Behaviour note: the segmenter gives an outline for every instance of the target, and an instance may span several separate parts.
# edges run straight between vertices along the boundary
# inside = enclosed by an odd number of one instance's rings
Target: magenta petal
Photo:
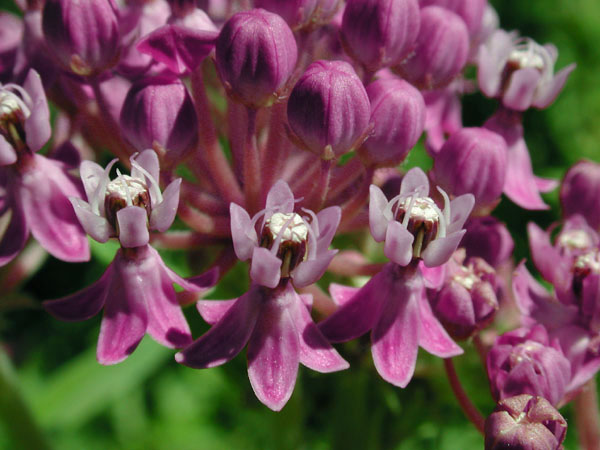
[[[169,276],[172,283],[174,283],[180,286],[185,290],[190,292],[203,294],[212,288],[218,282],[219,276],[219,268],[217,267],[211,269],[197,276],[187,278],[182,278],[166,266],[162,260],[161,261],[163,265],[163,270],[165,270]],[[156,252],[153,248],[152,250]]]
[[[450,203],[450,215],[451,213],[450,224],[446,230],[446,234],[449,235],[462,229],[465,222],[468,218],[472,210],[476,200],[472,194],[465,194],[453,199]]]
[[[361,288],[350,287],[335,283],[331,283],[329,286],[329,291],[332,298],[335,303],[339,306],[341,306],[348,302]]]
[[[201,300],[196,303],[196,307],[201,316],[208,324],[213,325],[220,321],[235,303],[238,299],[233,299],[229,300]]]
[[[0,241],[0,267],[6,265],[16,257],[22,250],[29,236],[29,229],[22,209],[18,207],[14,207],[6,214],[12,214],[9,224]]]
[[[391,221],[388,226],[385,239],[384,250],[385,256],[393,262],[401,266],[405,266],[409,264],[413,256],[413,250],[412,245],[415,237],[403,226],[398,221]]]
[[[415,167],[408,171],[404,176],[401,183],[400,196],[406,196],[415,193],[419,197],[427,196],[429,193],[429,181],[426,175],[421,168]]]
[[[286,181],[280,180],[272,186],[268,193],[266,201],[266,207],[267,211],[276,211],[284,213],[289,213],[293,211],[294,207],[294,196]]]
[[[511,76],[509,84],[502,98],[503,105],[508,108],[519,111],[524,111],[531,106],[536,89],[541,77],[540,72],[534,68],[524,68],[515,71]]]
[[[321,210],[317,215],[319,226],[319,236],[317,242],[317,247],[319,251],[327,249],[331,243],[341,219],[341,208],[338,206],[333,206]]]
[[[424,292],[419,302],[420,322],[419,345],[432,354],[444,358],[456,356],[463,353],[462,348],[456,344],[448,334],[444,328],[434,315],[428,300]]]
[[[163,200],[153,208],[150,218],[150,227],[160,232],[165,232],[171,225],[174,221],[179,203],[179,199],[181,179],[176,179],[169,184],[163,193]]]
[[[541,210],[550,208],[543,201],[540,196],[535,176],[533,174],[530,157],[525,142],[521,136],[513,145],[509,147],[507,158],[507,170],[504,188],[504,193],[516,204],[526,209],[535,210]]]
[[[145,209],[137,206],[129,206],[122,209],[117,212],[117,221],[119,228],[119,240],[122,246],[126,248],[133,248],[146,245],[149,241],[149,236],[147,220],[147,213]]]
[[[79,198],[71,197],[70,200],[77,218],[84,229],[92,238],[101,243],[107,242],[110,237],[114,234],[113,228],[105,218],[92,212],[88,203]]]
[[[17,157],[16,153],[14,149],[5,139],[1,134],[0,137],[0,167],[13,164],[17,161]]]
[[[539,87],[532,106],[542,109],[548,107],[556,98],[562,89],[570,73],[576,68],[576,64],[573,63],[557,72],[550,83],[546,83]]]
[[[548,179],[535,176],[535,181],[536,185],[540,192],[541,192],[545,193],[553,191],[556,187],[557,188],[559,184],[558,180],[552,179]]]
[[[390,292],[389,271],[393,265],[389,264],[381,272],[377,274],[351,298],[345,301],[333,314],[323,321],[318,324],[319,328],[325,337],[331,342],[343,342],[357,338],[372,329],[379,317],[382,304],[386,301],[388,293]]]
[[[379,319],[371,334],[372,345],[371,349],[375,366],[379,374],[388,382],[403,388],[409,383],[413,375],[416,363],[419,343],[419,291],[413,291],[408,285],[397,284],[398,288],[392,297],[388,297]]]
[[[137,48],[139,52],[151,55],[155,60],[164,64],[172,71],[178,74],[183,74],[188,70],[192,72],[211,51],[215,44],[218,33],[213,31],[199,30],[195,30],[181,26],[175,25],[165,25],[146,36],[138,43]]]
[[[296,288],[302,288],[314,283],[319,280],[326,270],[334,256],[339,251],[335,250],[327,250],[315,259],[301,262],[297,268],[292,271],[291,275]]]
[[[280,411],[290,398],[295,385],[298,369],[300,354],[300,346],[298,339],[297,332],[287,307],[282,305],[278,298],[271,298],[264,303],[255,328],[249,341],[247,353],[248,363],[248,374],[253,389],[258,399],[272,410]]]
[[[384,216],[384,211],[388,203],[387,198],[380,188],[375,185],[371,185],[370,188],[369,215],[369,222],[371,234],[376,242],[382,242],[385,238],[388,225],[389,219]]]
[[[426,267],[422,260],[419,263],[419,270],[422,274],[425,286],[430,289],[434,289],[439,290],[442,286],[444,282],[446,274],[446,264],[434,267]]]
[[[291,297],[288,310],[292,321],[295,325],[299,339],[299,354],[300,362],[310,369],[321,372],[326,373],[342,370],[350,366],[331,345],[314,323],[307,308],[301,299],[290,286],[285,294]]]
[[[533,261],[536,267],[544,279],[555,285],[560,290],[567,290],[571,275],[570,270],[571,268],[569,262],[562,258],[558,251],[551,245],[550,239],[550,235],[537,226],[534,222],[529,222],[527,228],[531,252]]]
[[[429,243],[425,250],[422,253],[423,262],[428,267],[433,267],[441,265],[448,261],[452,254],[457,248],[466,231],[467,230],[462,230],[462,231],[451,234],[443,238],[438,238]]]
[[[50,158],[57,160],[63,163],[68,169],[72,169],[80,167],[81,162],[81,156],[80,152],[76,146],[70,141],[65,141],[57,147],[53,149],[49,155]]]
[[[248,292],[236,300],[234,305],[230,307],[220,320],[206,333],[183,350],[175,355],[176,361],[187,366],[195,368],[209,368],[224,364],[229,361],[241,351],[248,341],[254,329],[260,310],[260,306],[264,299],[264,290],[259,286],[253,285]]]
[[[258,246],[258,239],[256,231],[253,226],[251,219],[245,209],[234,203],[230,203],[230,213],[231,231],[234,248],[236,255],[240,260],[245,261],[251,258],[254,248]]]
[[[31,69],[28,74],[23,86],[30,96],[32,101],[31,109],[31,113],[24,123],[24,128],[27,144],[30,149],[35,152],[39,150],[49,139],[51,135],[50,114],[45,92],[39,75],[35,70]]]
[[[281,269],[282,261],[275,255],[265,248],[257,247],[253,250],[250,274],[251,279],[256,283],[269,288],[275,288],[279,283],[281,276]]]
[[[43,303],[45,310],[53,316],[64,321],[79,321],[89,319],[98,313],[104,305],[112,281],[113,265],[110,264],[100,279],[90,286],[72,295],[62,298],[54,300],[48,300]]]

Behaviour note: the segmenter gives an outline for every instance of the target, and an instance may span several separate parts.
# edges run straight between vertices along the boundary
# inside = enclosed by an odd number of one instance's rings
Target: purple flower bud
[[[171,9],[172,15],[176,17],[183,17],[194,12],[198,8],[197,0],[167,0]]]
[[[419,32],[420,24],[420,18],[417,0],[349,0],[345,8],[342,23],[342,36],[348,51],[354,59],[364,65],[369,71],[375,71],[382,67],[392,66],[401,63],[413,49]]]
[[[567,431],[567,423],[561,415],[545,398],[528,395],[520,395],[500,401],[492,414],[485,421],[485,450],[517,449],[522,450],[561,450]]]
[[[444,8],[435,5],[421,9],[421,25],[415,51],[412,57],[401,64],[397,68],[404,78],[417,86],[427,89],[432,89],[444,86],[451,82],[453,78],[461,72],[467,61],[469,49],[469,36],[467,28],[463,20],[456,14]]]
[[[116,6],[112,0],[90,0],[83,2],[72,0],[46,0],[43,12],[43,29],[49,48],[54,54],[64,67],[79,75],[86,76],[96,75],[112,67],[118,62],[119,50],[119,30]]]
[[[461,17],[467,26],[470,36],[473,37],[477,35],[482,27],[482,23],[487,4],[487,0],[419,0],[419,4],[421,8],[433,5],[443,7],[455,13]]]
[[[225,23],[216,41],[216,64],[221,78],[229,94],[235,99],[252,108],[267,106],[273,103],[294,69],[297,59],[297,46],[292,32],[287,23],[279,16],[261,8],[237,13]]]
[[[312,28],[328,22],[337,11],[341,3],[341,0],[254,0],[254,6],[258,8],[263,8],[277,14],[283,18],[292,29]]]
[[[564,355],[557,341],[550,342],[546,329],[541,325],[537,325],[530,329],[523,328],[506,333],[498,338],[487,356],[487,370],[493,397],[498,400],[522,394],[538,395],[547,399],[551,404],[556,405],[560,402],[564,395],[571,378],[571,366],[569,361]]]
[[[466,249],[468,258],[475,257],[481,257],[492,266],[497,267],[506,261],[511,257],[514,247],[514,242],[506,226],[490,215],[485,217],[476,217],[469,219],[465,225],[466,233],[460,245]]]
[[[395,166],[403,161],[412,147],[416,144],[423,131],[425,120],[426,112],[424,99],[420,92],[406,81],[394,78],[377,80],[366,87],[371,105],[371,121],[374,125],[374,130],[370,137],[358,150],[361,159],[369,165],[378,166]]]
[[[342,61],[316,61],[309,66],[292,90],[287,107],[287,114],[289,125],[304,148],[328,159],[342,154],[362,143],[368,130],[370,115],[370,104],[366,90],[350,64]]]
[[[560,199],[564,216],[569,217],[576,214],[582,215],[593,229],[600,230],[600,164],[590,161],[584,161],[579,162],[571,167],[566,174],[560,188]]]
[[[141,80],[132,85],[126,97],[121,111],[120,122],[125,138],[139,151],[150,148],[166,150],[169,157],[175,160],[180,159],[197,141],[197,118],[192,100],[184,84],[177,79],[168,77],[153,77]]]
[[[452,135],[441,148],[434,161],[434,172],[436,183],[449,194],[456,195],[471,193],[475,196],[475,208],[487,212],[494,208],[499,201],[504,187],[506,168],[506,156],[507,150],[505,141],[500,135],[483,128],[464,128]]]
[[[447,267],[447,277],[441,290],[434,295],[433,306],[436,316],[444,326],[452,338],[456,340],[466,339],[489,324],[498,309],[498,301],[495,290],[496,279],[495,270],[480,258],[473,258],[464,263],[464,250],[457,251]]]
[[[22,40],[24,24],[17,16],[1,10],[0,15],[0,83],[5,82],[11,77],[16,58],[17,50]]]

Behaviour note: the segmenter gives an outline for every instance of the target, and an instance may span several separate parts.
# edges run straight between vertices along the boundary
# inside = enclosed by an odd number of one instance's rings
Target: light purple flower
[[[465,248],[467,257],[480,257],[495,268],[507,261],[511,257],[514,247],[514,242],[505,224],[490,216],[483,217],[474,217],[469,219],[465,224],[466,233],[461,242],[460,246]]]
[[[109,172],[117,160],[114,160],[104,169],[95,162],[85,161],[81,164],[80,171],[88,201],[86,202],[79,198],[71,198],[74,210],[85,231],[94,239],[102,243],[113,237],[117,237],[124,248],[142,247],[149,243],[149,228],[163,233],[169,228],[175,217],[179,201],[179,194],[181,179],[176,179],[161,193],[158,183],[159,173],[158,157],[153,150],[146,150],[140,154],[130,157],[132,168],[131,175],[124,175],[117,171],[118,177],[110,181]]]
[[[307,286],[315,282],[321,277],[337,251],[328,249],[333,238],[341,217],[341,209],[336,206],[329,207],[316,214],[309,210],[303,210],[304,216],[294,212],[294,196],[286,182],[280,180],[269,191],[266,202],[266,207],[251,218],[243,208],[234,203],[230,204],[231,229],[234,249],[239,259],[243,261],[251,259],[250,275],[254,283],[271,288],[277,288],[282,278],[291,278],[295,287],[299,288]]]
[[[213,270],[191,279],[186,280],[178,276],[165,265],[157,251],[148,245],[143,245],[135,248],[121,248],[100,279],[91,286],[68,297],[44,302],[44,308],[57,319],[68,321],[77,321],[89,319],[104,308],[104,315],[102,320],[97,349],[97,358],[99,363],[106,365],[116,364],[127,358],[135,349],[145,334],[149,334],[159,343],[170,348],[182,348],[192,341],[190,330],[177,300],[173,284],[183,287],[186,291],[200,293],[204,292],[216,282],[217,271]]]
[[[533,106],[542,109],[548,107],[555,99],[563,87],[569,75],[575,69],[575,64],[571,64],[554,75],[554,66],[558,53],[556,48],[550,44],[542,46],[531,39],[519,37],[516,33],[510,33],[500,29],[494,32],[480,48],[478,58],[478,80],[481,91],[488,97],[501,99],[503,105],[507,108],[519,111],[523,111]]]
[[[561,184],[560,193],[560,200],[564,216],[569,217],[576,214],[580,214],[585,218],[592,228],[600,231],[600,164],[592,161],[582,160],[571,167],[567,172]]]

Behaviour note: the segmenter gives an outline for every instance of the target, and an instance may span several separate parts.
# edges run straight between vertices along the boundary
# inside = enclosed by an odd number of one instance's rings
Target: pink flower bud
[[[402,162],[410,150],[417,142],[423,131],[426,112],[424,99],[420,92],[406,81],[394,78],[377,80],[366,87],[371,105],[371,121],[374,125],[374,132],[358,151],[363,161],[370,165],[379,166],[393,166]]]
[[[318,155],[328,158],[340,155],[351,150],[356,145],[362,143],[368,130],[370,115],[370,104],[366,90],[350,64],[342,61],[317,61],[310,65],[294,87],[288,101],[287,114],[290,127],[302,145],[308,150]]]
[[[118,62],[119,50],[119,30],[116,6],[112,0],[89,0],[84,2],[73,0],[47,0],[44,7],[42,23],[43,29],[48,46],[64,67],[79,75],[86,76],[96,75],[112,67]]]
[[[267,106],[274,102],[294,69],[297,59],[297,46],[291,30],[284,20],[279,16],[262,9],[238,12],[226,22],[217,38],[216,47],[216,64],[221,78],[229,94],[235,99],[252,108]]]
[[[475,207],[481,210],[491,210],[498,202],[504,186],[506,170],[506,143],[500,135],[483,128],[463,128],[451,136],[441,148],[434,161],[434,172],[436,181],[448,194],[459,195],[471,192],[475,198]]]
[[[255,0],[254,5],[258,8],[263,8],[279,15],[286,21],[291,28],[298,29],[317,26],[328,22],[337,11],[341,1],[339,0]]]
[[[419,4],[421,8],[434,5],[446,8],[460,16],[466,24],[470,36],[473,37],[477,35],[481,29],[485,10],[487,5],[487,0],[419,0]]]
[[[413,84],[426,89],[432,89],[445,86],[457,75],[461,72],[467,61],[469,49],[469,36],[467,28],[463,20],[456,14],[444,8],[436,6],[429,6],[421,10],[421,25],[415,51],[412,57],[400,65],[398,69],[402,76]]]
[[[576,214],[580,214],[584,217],[591,227],[600,230],[600,164],[590,161],[584,161],[579,162],[571,167],[566,174],[561,186],[560,193],[560,199],[564,216],[569,217]]]
[[[557,410],[543,397],[536,397],[529,395],[518,395],[499,402],[495,410],[487,419],[485,423],[485,450],[517,449],[528,450],[560,450],[567,432],[567,423]]]
[[[154,77],[141,80],[132,85],[125,99],[121,112],[120,121],[123,132],[127,140],[139,151],[150,148],[158,147],[169,152],[172,158],[179,158],[195,144],[197,137],[197,118],[192,100],[184,84],[177,79],[166,77]]]
[[[380,68],[400,64],[413,49],[420,29],[420,18],[417,0],[349,0],[344,11],[342,26],[342,35],[348,51],[355,60],[366,66],[368,70],[375,71]]]
[[[8,12],[0,11],[0,83],[8,81],[11,77],[16,57],[17,51],[22,39],[24,26],[22,21],[16,16]]]
[[[465,225],[466,233],[460,245],[466,249],[467,257],[481,257],[492,266],[497,267],[506,261],[511,257],[514,246],[513,240],[506,226],[490,215],[485,217],[476,217],[469,219]]]

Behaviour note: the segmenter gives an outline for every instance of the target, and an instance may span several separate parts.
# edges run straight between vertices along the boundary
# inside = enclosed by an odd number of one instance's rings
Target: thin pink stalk
[[[484,431],[485,419],[474,404],[473,404],[463,388],[455,369],[452,358],[444,359],[444,365],[449,382],[453,392],[458,402],[466,416],[473,424],[480,433],[484,436]]]
[[[361,183],[360,190],[346,203],[342,204],[342,217],[340,225],[340,229],[341,229],[352,221],[360,212],[367,203],[369,196],[369,189],[373,175],[373,169],[367,169],[365,176]]]
[[[244,148],[243,168],[244,170],[244,191],[246,203],[245,204],[247,210],[251,213],[257,212],[260,208],[261,186],[261,172],[260,155],[257,147],[256,138],[256,122],[257,110],[251,108],[247,108],[247,114],[248,120],[247,133]]]
[[[188,205],[184,203],[180,203],[178,211],[178,215],[184,223],[198,233],[209,236],[216,237],[221,237],[225,238],[230,236],[230,231],[229,218],[221,217],[213,217],[192,208]]]
[[[369,263],[364,256],[360,252],[352,250],[344,250],[335,255],[328,268],[328,271],[337,275],[349,277],[360,276],[372,276],[378,273],[383,267],[385,263]]]
[[[243,179],[243,160],[244,148],[247,131],[247,115],[244,107],[230,98],[227,98],[227,132],[229,140],[231,154],[233,161],[234,172],[238,179]]]
[[[575,406],[576,426],[579,438],[580,445],[583,450],[596,450],[600,449],[600,416],[598,408],[598,395],[595,377],[585,384],[583,390],[579,393],[575,399]]]
[[[330,316],[339,307],[320,287],[314,284],[301,289],[301,293],[310,294],[313,296],[313,309],[319,313],[323,318]]]
[[[203,235],[190,230],[177,230],[164,233],[153,233],[151,236],[151,242],[154,247],[175,250],[187,250],[204,247],[210,245],[220,244],[224,242],[226,238]]]
[[[183,180],[181,186],[180,196],[182,200],[189,202],[192,206],[200,211],[210,214],[217,215],[227,215],[229,210],[229,206],[219,198],[212,195],[201,190],[195,185],[186,180]]]
[[[279,103],[272,106],[270,110],[270,115],[268,135],[261,164],[262,172],[262,196],[264,201],[269,190],[275,182],[280,176],[284,164],[290,152],[290,141],[286,138],[284,126],[286,107],[286,103]]]

